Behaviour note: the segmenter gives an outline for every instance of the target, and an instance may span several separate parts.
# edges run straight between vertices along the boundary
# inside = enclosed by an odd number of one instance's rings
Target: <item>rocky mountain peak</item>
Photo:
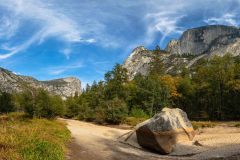
[[[126,60],[124,64],[123,63],[123,67],[127,69],[128,70],[128,74],[130,79],[133,79],[136,74],[139,73],[144,75],[148,73],[149,63],[151,62],[152,58],[152,51],[147,50],[147,49],[142,46],[135,48],[130,55]]]
[[[130,79],[133,79],[135,75],[139,74],[143,75],[147,75],[149,72],[151,63],[154,59],[154,56],[159,56],[163,63],[165,71],[168,73],[174,73],[179,71],[179,68],[184,67],[188,68],[192,66],[199,60],[203,58],[210,58],[214,55],[222,56],[229,53],[235,56],[240,55],[240,29],[236,27],[220,25],[210,25],[186,30],[178,40],[171,40],[166,47],[165,51],[161,51],[159,55],[154,55],[152,51],[147,49],[142,46],[135,48],[127,59],[123,65],[123,67],[127,69]]]
[[[3,68],[0,68],[0,91],[8,92],[11,93],[20,92],[33,88],[42,88],[52,93],[61,96],[64,100],[66,97],[73,96],[75,93],[80,94],[81,92],[81,81],[78,79],[74,77],[69,77],[45,81],[40,81],[32,77],[28,76],[17,75],[10,71]]]
[[[179,40],[171,40],[167,46],[166,51],[167,51],[173,54],[191,54],[196,55],[205,54],[210,54],[214,51],[219,50],[218,52],[222,52],[225,51],[228,46],[237,42],[240,37],[240,32],[239,28],[231,26],[217,25],[208,25],[210,26],[205,26],[186,30],[182,35]]]
[[[132,53],[135,52],[139,52],[144,50],[148,50],[143,46],[139,46],[137,47],[134,49],[133,49]]]

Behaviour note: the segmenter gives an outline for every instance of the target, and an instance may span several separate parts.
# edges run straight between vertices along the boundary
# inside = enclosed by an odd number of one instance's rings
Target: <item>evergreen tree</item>
[[[13,98],[11,94],[5,92],[1,92],[3,93],[0,93],[0,113],[6,113],[14,111],[15,109],[13,102]]]

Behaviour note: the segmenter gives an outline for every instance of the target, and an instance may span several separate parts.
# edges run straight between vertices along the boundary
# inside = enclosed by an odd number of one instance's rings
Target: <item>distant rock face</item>
[[[190,58],[176,57],[175,56],[165,52],[161,52],[157,55],[155,54],[154,56],[153,51],[152,51],[140,46],[133,50],[129,57],[128,57],[123,65],[123,67],[127,69],[128,75],[130,80],[132,80],[137,74],[144,75],[148,75],[149,72],[151,67],[151,62],[153,62],[155,56],[159,56],[160,59],[164,65],[163,67],[164,67],[167,73],[171,72],[174,68],[174,66],[176,66],[180,67],[184,65],[188,65]]]
[[[27,76],[17,75],[13,73],[12,72],[2,68],[0,68],[0,91],[2,91],[12,93],[17,92],[21,92],[27,89],[36,88],[42,88],[52,93],[61,96],[64,100],[66,97],[73,96],[75,93],[80,94],[81,92],[81,82],[79,79],[72,77],[65,78],[52,80],[48,81],[39,81],[31,77]]]
[[[130,79],[133,79],[135,75],[140,74],[144,75],[148,74],[149,70],[150,62],[152,61],[153,57],[152,51],[150,51],[146,49],[142,46],[141,46],[134,49],[131,54],[127,59],[123,65],[123,67],[127,69],[128,73]]]
[[[180,141],[188,141],[192,140],[195,135],[194,130],[192,126],[190,121],[188,120],[187,115],[185,112],[178,108],[174,109],[164,108],[162,111],[150,119],[144,122],[137,125],[136,128],[137,141],[141,146],[161,153],[162,154],[166,154],[171,153],[173,149],[173,145]]]
[[[50,92],[54,93],[63,97],[75,96],[74,95],[74,94],[78,94],[78,96],[81,92],[81,81],[78,79],[73,77],[70,77],[66,78],[58,79],[47,81],[40,81],[46,86],[45,88]]]
[[[210,26],[205,26],[188,30],[183,33],[179,40],[171,40],[168,44],[164,52],[163,52],[158,55],[153,55],[153,51],[147,49],[142,46],[136,48],[132,52],[123,65],[123,67],[127,69],[130,81],[138,74],[145,75],[149,73],[150,69],[154,56],[159,56],[164,66],[166,73],[172,73],[176,74],[182,66],[188,68],[195,64],[197,61],[203,58],[210,58],[215,55],[222,56],[228,53],[232,54],[234,56],[240,55],[240,32],[239,28],[229,26],[217,25]]]
[[[167,51],[173,54],[190,54],[197,55],[204,54],[219,53],[223,54],[227,53],[224,51],[227,51],[234,54],[240,54],[235,52],[240,50],[239,41],[240,36],[240,32],[239,28],[229,26],[217,25],[213,25],[209,26],[206,26],[190,29],[184,32],[180,38],[179,40],[171,40],[167,46],[166,51]],[[228,45],[234,45],[233,49]]]

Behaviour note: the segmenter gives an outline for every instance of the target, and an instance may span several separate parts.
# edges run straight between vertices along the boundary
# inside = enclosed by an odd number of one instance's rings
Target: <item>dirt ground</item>
[[[102,126],[84,122],[74,120],[62,119],[61,120],[66,122],[68,128],[71,132],[73,137],[72,141],[69,145],[69,153],[66,159],[73,160],[141,160],[145,159],[149,160],[182,159],[221,159],[240,160],[240,128],[224,126],[217,126],[213,128],[206,128],[196,131],[197,134],[192,142],[187,142],[178,144],[175,148],[174,152],[169,155],[159,155],[159,154],[150,152],[146,150],[137,148],[120,142],[118,138],[125,133],[129,132],[131,130],[112,127]]]

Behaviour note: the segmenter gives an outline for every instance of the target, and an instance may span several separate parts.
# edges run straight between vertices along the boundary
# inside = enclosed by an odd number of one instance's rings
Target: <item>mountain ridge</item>
[[[234,56],[240,55],[240,31],[239,27],[232,26],[218,25],[208,25],[189,29],[183,32],[179,39],[170,40],[167,46],[164,50],[160,50],[158,55],[153,55],[153,50],[149,50],[141,46],[134,49],[128,58],[124,61],[123,67],[127,69],[130,81],[135,75],[139,74],[144,75],[148,74],[151,66],[151,62],[154,60],[154,56],[158,56],[164,64],[164,68],[167,73],[176,72],[182,67],[190,68],[192,66],[199,60],[205,58],[210,58],[215,55],[219,56],[223,56],[228,53]]]
[[[12,93],[17,92],[21,92],[28,89],[35,88],[42,88],[48,91],[53,94],[58,95],[65,99],[70,96],[72,96],[76,93],[77,94],[81,94],[81,81],[78,79],[74,77],[68,77],[50,80],[44,81],[40,81],[35,78],[30,76],[18,75],[4,68],[0,67],[0,91],[5,92]]]

